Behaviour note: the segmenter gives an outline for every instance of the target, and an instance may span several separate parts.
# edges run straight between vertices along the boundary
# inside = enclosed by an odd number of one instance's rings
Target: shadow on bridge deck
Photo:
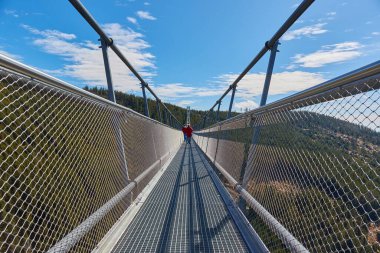
[[[139,211],[114,248],[112,252],[249,252],[243,239],[205,166],[205,159],[201,159],[203,155],[194,143],[182,146],[144,203]]]

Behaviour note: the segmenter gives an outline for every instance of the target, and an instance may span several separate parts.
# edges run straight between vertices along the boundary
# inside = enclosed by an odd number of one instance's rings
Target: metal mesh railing
[[[380,81],[377,74],[369,78],[334,86],[321,92],[308,91],[303,95],[252,111],[198,132],[194,139],[202,149],[217,166],[233,177],[227,181],[230,187],[235,180],[247,192],[297,240],[311,252],[380,252],[380,86]],[[298,251],[289,246],[288,240],[260,208],[247,202],[248,207],[243,210],[250,222],[271,251],[277,252]]]
[[[60,87],[0,68],[0,218],[0,252],[44,252],[48,250],[78,226],[154,164],[149,173],[139,184],[133,195],[129,194],[114,203],[101,219],[89,227],[70,250],[77,252],[88,252],[92,250],[126,209],[133,199],[168,158],[168,152],[176,149],[182,141],[182,133],[127,109],[80,91],[73,93],[74,87]]]

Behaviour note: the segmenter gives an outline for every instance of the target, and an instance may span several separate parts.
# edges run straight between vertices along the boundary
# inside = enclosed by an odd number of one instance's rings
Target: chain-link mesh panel
[[[380,81],[374,78],[311,95],[267,110],[255,110],[233,120],[221,124],[218,130],[211,132],[207,129],[199,132],[195,140],[205,152],[207,144],[200,141],[209,139],[218,139],[217,161],[225,169],[272,215],[297,239],[312,252],[380,252],[380,114]],[[270,224],[266,224],[251,208],[244,211],[258,233],[272,252],[286,252],[285,246],[273,232]],[[246,117],[246,126],[243,122]]]
[[[59,88],[9,71],[5,69],[0,69],[0,218],[0,252],[45,252],[128,185],[129,181],[134,179],[165,154],[180,144],[182,134],[178,131],[170,128],[125,109],[103,102],[84,93],[73,93],[63,87]],[[88,252],[92,250],[130,204],[130,198],[124,198],[72,248],[72,252]],[[143,181],[138,189],[142,189],[152,176]]]
[[[236,120],[223,124],[219,126],[197,132],[195,139],[200,147],[219,164],[224,168],[228,168],[228,172],[238,181],[242,178],[242,168],[244,168],[246,164],[246,157],[251,144],[252,128],[249,124],[250,120],[250,117],[243,117]]]

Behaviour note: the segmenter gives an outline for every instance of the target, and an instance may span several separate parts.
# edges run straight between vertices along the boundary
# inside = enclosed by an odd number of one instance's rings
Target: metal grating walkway
[[[249,252],[244,241],[215,186],[205,166],[203,156],[194,143],[182,146],[167,169],[164,173],[115,247],[112,252],[240,252]]]

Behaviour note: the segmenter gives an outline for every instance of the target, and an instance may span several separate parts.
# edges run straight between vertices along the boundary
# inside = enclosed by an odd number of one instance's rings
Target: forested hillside
[[[115,95],[117,103],[140,113],[144,115],[144,101],[142,97],[131,94],[124,93],[116,90]],[[179,121],[182,124],[186,123],[186,109],[169,103],[164,103],[167,107]],[[191,125],[195,126],[200,123],[205,112],[198,110],[191,110]],[[148,99],[150,117],[154,119],[159,120],[156,102],[155,100]],[[88,91],[104,98],[107,98],[107,89],[103,88],[93,87],[85,87],[84,89]],[[223,120],[227,118],[227,111],[221,111],[219,117],[220,120]],[[207,121],[206,126],[212,123],[211,121]],[[233,113],[233,115],[237,115],[237,113]]]

